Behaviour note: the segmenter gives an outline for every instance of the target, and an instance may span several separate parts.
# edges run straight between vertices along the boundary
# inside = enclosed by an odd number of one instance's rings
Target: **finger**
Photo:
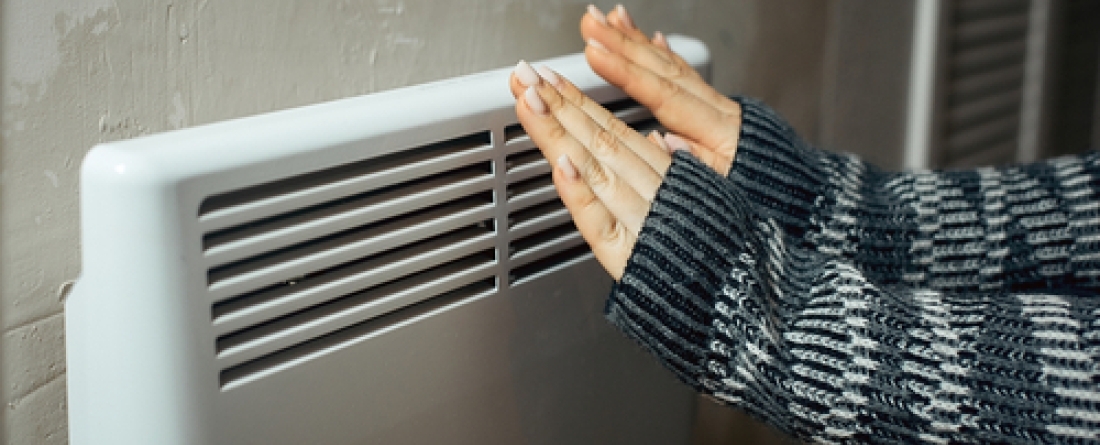
[[[526,61],[520,60],[512,72],[509,81],[509,86],[513,96],[517,99],[523,95],[529,85],[537,84],[540,80],[538,75]]]
[[[715,106],[721,108],[732,108],[737,107],[735,103],[713,89],[679,55],[672,52],[665,36],[657,31],[651,41],[635,24],[626,9],[620,4],[605,16],[599,9],[592,5],[588,6],[588,13],[582,18],[581,27],[582,36],[587,40],[594,38],[602,43],[608,43],[604,38],[608,37],[607,33],[602,31],[613,29],[622,34],[616,37],[620,39],[624,37],[628,40],[637,44],[629,47],[633,51],[640,51],[648,47],[656,54],[647,55],[642,51],[641,56],[651,56],[656,55],[658,60],[663,63],[674,63],[680,66],[676,69],[693,77],[692,82],[682,85],[687,89],[703,98],[714,101]],[[633,61],[651,69],[659,67],[646,64],[650,57]],[[618,45],[611,45],[612,49],[618,49]],[[661,69],[655,72],[662,73]]]
[[[596,102],[592,100],[567,79],[562,76],[543,66],[539,66],[536,71],[549,83],[569,102],[580,109],[604,129],[613,132],[629,149],[646,163],[662,178],[672,161],[668,152],[649,142],[641,135],[621,122],[615,115]]]
[[[644,33],[639,29],[626,9],[623,5],[619,4],[607,14],[607,21],[609,25],[621,31],[624,35],[633,40],[643,42],[648,40]]]
[[[636,236],[617,220],[593,191],[580,177],[579,173],[570,161],[567,155],[560,155],[555,162],[552,177],[563,202],[573,218],[578,230],[590,247],[597,259],[607,272],[617,281],[622,277],[631,251],[636,240]]]
[[[560,94],[555,88],[544,88],[540,93],[559,122],[574,138],[584,144],[600,165],[607,168],[625,181],[648,203],[652,200],[661,181],[661,176],[623,141],[629,139],[636,146],[654,153],[659,153],[659,149],[616,117],[600,107],[603,112],[604,121],[598,124],[590,115]],[[577,163],[584,171],[585,163],[584,158],[577,158]],[[588,99],[574,89],[582,98]]]
[[[660,31],[656,31],[653,38],[649,39],[637,25],[627,10],[623,5],[619,4],[612,11],[607,14],[606,18],[607,24],[619,30],[628,38],[636,42],[649,43],[661,50],[663,54],[670,56],[678,57],[671,50],[666,38]]]
[[[662,135],[658,131],[654,130],[648,134],[646,138],[662,149],[665,153],[671,153],[670,148]]]
[[[671,153],[678,151],[686,151],[690,153],[706,165],[724,176],[728,174],[728,170],[732,163],[732,159],[726,157],[712,150],[707,149],[701,146],[696,142],[690,141],[672,133],[667,133],[663,138]]]
[[[621,55],[628,60],[674,82],[686,90],[706,101],[717,108],[727,112],[733,112],[739,109],[737,104],[713,88],[681,57],[667,48],[667,39],[664,46],[656,45],[642,34],[635,36],[633,32],[628,33],[610,24],[606,25],[596,21],[582,19],[581,26],[582,37],[587,41],[596,40],[613,52]],[[597,69],[597,73],[606,78],[605,74]],[[610,82],[617,84],[613,79],[606,79]]]
[[[654,36],[651,41],[652,44],[658,47],[671,52],[671,48],[664,34],[659,31],[655,31]]]
[[[607,80],[623,89],[626,93],[651,110],[655,116],[665,127],[725,156],[732,158],[737,146],[740,124],[740,112],[733,113],[722,110],[701,99],[666,77],[660,76],[645,68],[626,60],[623,56],[600,46],[598,42],[589,44],[585,53],[592,68]]]
[[[582,24],[584,20],[590,20],[596,23],[605,26],[610,25],[606,16],[599,8],[592,4],[589,4],[587,7],[585,16],[582,17]]]
[[[565,154],[574,162],[582,178],[618,221],[634,234],[639,232],[649,207],[649,201],[645,199],[628,183],[620,175],[597,160],[586,145],[578,140],[558,119],[567,103],[551,87],[543,83],[529,88],[517,102],[516,111],[521,123],[529,135],[547,159],[556,159]],[[613,151],[598,146],[597,151]],[[628,150],[616,150],[620,153]],[[573,113],[581,113],[576,109]]]

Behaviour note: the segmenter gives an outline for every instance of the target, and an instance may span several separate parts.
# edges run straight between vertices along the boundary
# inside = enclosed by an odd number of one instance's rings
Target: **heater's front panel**
[[[459,443],[601,443],[676,444],[688,440],[693,394],[605,320],[601,312],[611,282],[577,232],[552,183],[550,165],[516,123],[510,109],[488,111],[457,136],[437,128],[423,128],[408,148],[207,197],[200,206],[206,290],[211,304],[219,388],[216,433],[219,443]],[[644,132],[657,126],[648,111],[611,88],[603,87],[589,91],[623,119]]]
[[[506,295],[497,294],[472,299],[429,317],[394,328],[286,370],[227,391],[218,410],[219,442],[230,444],[414,444],[435,443],[458,444],[687,444],[692,416],[693,393],[602,318],[602,293],[610,284],[606,274],[590,259],[516,286]]]
[[[507,69],[442,82],[110,144],[93,149],[83,166],[82,219],[85,272],[67,304],[71,438],[74,444],[292,444],[437,443],[460,444],[687,443],[692,419],[694,394],[602,317],[611,282],[577,232],[551,181],[551,167],[515,120]],[[648,111],[596,77],[579,53],[546,61],[633,128],[645,133],[658,125]],[[672,37],[672,46],[706,75],[708,57],[704,45],[690,38]]]

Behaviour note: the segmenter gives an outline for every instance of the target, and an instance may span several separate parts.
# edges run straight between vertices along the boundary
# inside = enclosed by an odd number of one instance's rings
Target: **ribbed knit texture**
[[[854,157],[811,149],[773,112],[754,100],[742,98],[743,120],[740,145],[729,177],[725,179],[687,154],[678,153],[659,190],[623,276],[612,291],[606,310],[610,320],[647,348],[686,383],[801,438],[820,443],[1098,443],[1100,434],[1100,155],[1094,153],[1020,167],[957,172],[883,173]]]

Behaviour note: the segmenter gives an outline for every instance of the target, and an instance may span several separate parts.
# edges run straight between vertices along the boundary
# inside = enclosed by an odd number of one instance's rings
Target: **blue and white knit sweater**
[[[761,418],[787,432],[815,442],[932,443],[1100,443],[1100,153],[1064,158],[1027,166],[959,172],[885,173],[852,157],[811,149],[773,112],[755,100],[739,99],[743,108],[742,140],[727,179],[679,151],[659,190],[623,276],[606,305],[609,319],[655,354],[684,381],[699,390]]]

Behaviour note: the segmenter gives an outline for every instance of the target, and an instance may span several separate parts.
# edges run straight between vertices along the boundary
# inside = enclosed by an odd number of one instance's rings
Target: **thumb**
[[[690,153],[705,164],[717,172],[724,176],[728,173],[732,160],[725,157],[713,150],[711,150],[696,142],[684,138],[676,134],[669,132],[664,137],[666,143],[671,153],[682,150]]]

